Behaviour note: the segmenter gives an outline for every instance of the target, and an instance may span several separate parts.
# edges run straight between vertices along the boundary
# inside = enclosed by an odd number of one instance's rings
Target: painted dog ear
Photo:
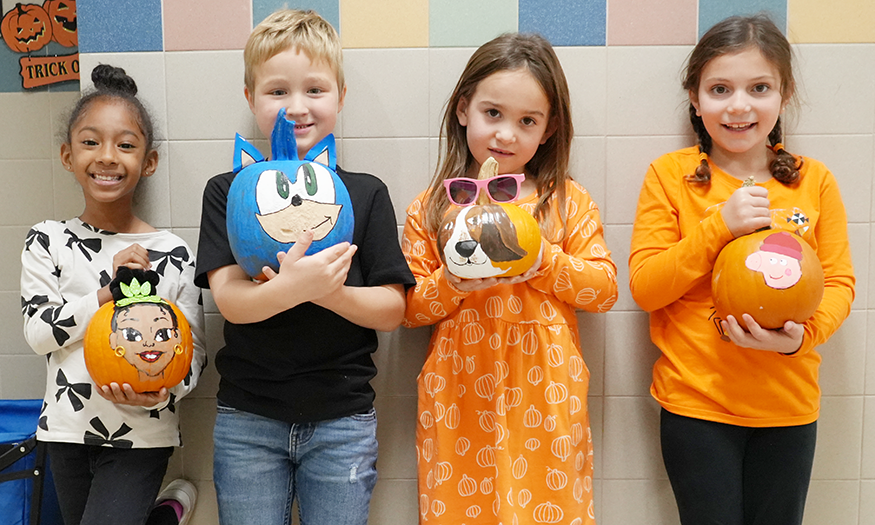
[[[445,247],[447,243],[452,236],[454,229],[456,219],[462,208],[451,208],[445,217],[437,233],[437,243],[439,247],[439,253],[442,263],[446,266],[445,252]]]
[[[516,261],[526,256],[528,252],[519,246],[515,228],[505,211],[499,206],[494,206],[496,214],[501,214],[501,220],[495,221],[481,222],[480,226],[481,230],[479,241],[482,248],[492,262]]]

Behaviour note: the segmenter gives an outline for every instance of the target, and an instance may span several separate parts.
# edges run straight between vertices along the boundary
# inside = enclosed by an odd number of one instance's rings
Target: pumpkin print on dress
[[[539,227],[533,216],[515,204],[490,202],[487,189],[480,189],[477,203],[469,206],[452,206],[438,230],[438,246],[441,259],[448,271],[457,277],[469,279],[495,277],[509,277],[519,275],[531,268],[538,256],[541,246],[541,236]],[[498,163],[491,156],[481,167],[478,177],[480,181],[497,177]]]
[[[748,312],[761,327],[768,329],[780,329],[788,319],[801,324],[812,316],[820,304],[824,290],[824,276],[822,267],[816,254],[806,241],[791,232],[768,229],[740,237],[727,244],[718,255],[712,274],[712,293],[717,314],[723,319],[732,314],[742,327],[746,327],[741,315]]]
[[[120,385],[127,383],[138,393],[159,391],[162,387],[168,389],[178,384],[188,375],[193,357],[193,341],[190,326],[182,312],[173,304],[157,295],[158,274],[152,271],[133,270],[119,266],[116,279],[109,285],[114,299],[101,306],[89,322],[84,339],[84,357],[87,370],[99,388],[114,381]]]
[[[262,268],[267,266],[278,272],[277,252],[288,252],[303,232],[313,232],[313,240],[305,255],[311,255],[341,242],[351,242],[354,226],[353,210],[348,190],[336,172],[335,137],[330,134],[312,148],[303,159],[299,159],[294,132],[295,122],[287,120],[285,108],[279,111],[271,137],[272,159],[268,160],[238,133],[236,137],[233,169],[236,175],[229,191],[227,206],[227,231],[231,249],[237,263],[250,277],[262,278]],[[256,162],[243,167],[243,153]]]

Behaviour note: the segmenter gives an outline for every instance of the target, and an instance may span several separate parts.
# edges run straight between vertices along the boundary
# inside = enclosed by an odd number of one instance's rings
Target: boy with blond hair
[[[365,525],[376,476],[376,416],[373,406],[374,392],[368,381],[377,373],[371,355],[377,348],[376,330],[391,331],[399,326],[405,309],[405,289],[415,282],[398,245],[395,214],[385,185],[372,175],[346,172],[338,166],[337,173],[350,193],[355,223],[352,244],[341,243],[309,256],[304,255],[312,240],[312,233],[304,233],[286,254],[278,254],[279,272],[265,270],[266,281],[252,281],[232,256],[226,226],[226,203],[234,173],[213,176],[205,188],[195,284],[209,289],[225,321],[225,346],[217,353],[216,366],[221,376],[214,436],[214,479],[222,525],[265,525],[290,523],[292,503],[297,498],[302,525]],[[278,10],[253,29],[245,49],[245,95],[261,132],[269,139],[278,113],[284,107],[287,120],[295,122],[295,135],[299,158],[332,132],[346,95],[339,38],[331,25],[313,11]]]

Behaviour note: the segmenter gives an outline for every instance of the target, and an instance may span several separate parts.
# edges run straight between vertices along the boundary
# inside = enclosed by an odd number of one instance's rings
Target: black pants
[[[759,428],[741,427],[675,415],[663,409],[661,413],[661,435],[663,459],[677,501],[681,523],[688,525],[801,525],[812,468],[816,438],[816,422],[802,426]]]
[[[48,449],[54,481],[62,516],[66,525],[144,525],[160,489],[173,448],[131,449],[119,449],[107,447],[49,442]]]

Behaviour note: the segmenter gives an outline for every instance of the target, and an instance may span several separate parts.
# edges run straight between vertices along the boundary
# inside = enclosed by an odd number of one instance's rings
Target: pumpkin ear
[[[336,161],[335,140],[333,134],[329,134],[318,143],[310,149],[303,160],[308,161],[317,162],[326,166],[332,170],[336,170]]]
[[[233,159],[233,172],[237,173],[247,165],[258,162],[264,161],[265,157],[260,153],[256,147],[247,141],[238,133],[235,140],[235,147]],[[244,159],[244,154],[246,155]]]

